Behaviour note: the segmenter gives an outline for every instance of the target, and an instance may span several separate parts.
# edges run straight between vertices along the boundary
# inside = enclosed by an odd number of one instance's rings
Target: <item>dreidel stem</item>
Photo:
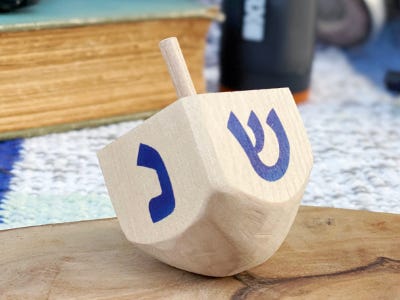
[[[196,95],[196,91],[194,86],[178,41],[176,37],[171,37],[161,41],[159,45],[162,55],[167,65],[167,67],[178,97],[179,98]]]

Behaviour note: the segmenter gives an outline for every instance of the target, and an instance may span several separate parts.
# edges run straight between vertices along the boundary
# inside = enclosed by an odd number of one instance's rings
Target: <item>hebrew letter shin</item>
[[[266,123],[274,132],[277,138],[279,147],[279,156],[275,164],[271,166],[268,166],[261,161],[259,154],[264,148],[265,138],[264,131],[258,117],[256,115],[253,111],[251,111],[247,124],[253,132],[255,137],[255,144],[254,146],[242,125],[233,112],[231,112],[229,118],[227,126],[230,131],[239,143],[245,152],[255,172],[262,178],[268,181],[276,181],[283,177],[287,170],[289,162],[290,152],[290,145],[285,131],[278,116],[277,115],[274,109],[271,109],[266,119]]]

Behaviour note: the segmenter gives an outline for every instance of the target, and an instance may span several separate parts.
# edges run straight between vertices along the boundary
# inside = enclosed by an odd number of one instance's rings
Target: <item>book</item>
[[[148,116],[176,100],[175,92],[158,47],[158,41],[170,36],[178,36],[197,91],[201,93],[205,90],[203,75],[203,63],[206,34],[211,21],[220,17],[219,11],[214,7],[207,6],[195,1],[183,0],[141,2],[119,0],[115,1],[99,0],[94,2],[74,0],[67,1],[57,0],[42,0],[36,5],[22,9],[12,14],[3,14],[0,19],[0,139],[31,136],[41,134],[103,124]]]

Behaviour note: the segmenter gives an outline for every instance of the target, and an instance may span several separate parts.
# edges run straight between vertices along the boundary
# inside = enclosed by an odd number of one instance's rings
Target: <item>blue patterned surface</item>
[[[1,204],[3,199],[6,193],[9,191],[10,183],[12,176],[12,168],[14,164],[20,157],[20,152],[22,140],[20,139],[13,140],[0,142],[0,223],[3,223],[3,219],[1,209],[2,211]]]

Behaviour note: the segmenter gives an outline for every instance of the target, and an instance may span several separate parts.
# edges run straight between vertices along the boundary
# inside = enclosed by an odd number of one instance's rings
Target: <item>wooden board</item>
[[[262,265],[232,277],[213,278],[196,275],[170,267],[142,253],[125,240],[116,219],[110,219],[18,229],[0,232],[0,299],[152,299],[156,298],[171,299],[392,299],[400,299],[400,215],[315,207],[301,207],[295,222],[285,242],[274,256]]]

